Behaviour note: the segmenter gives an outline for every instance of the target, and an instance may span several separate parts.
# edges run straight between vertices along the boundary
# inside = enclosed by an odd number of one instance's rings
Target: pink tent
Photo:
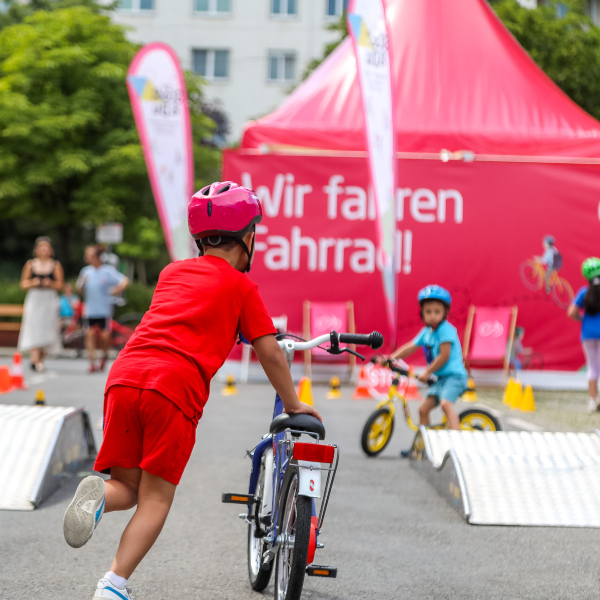
[[[585,256],[598,255],[600,176],[600,124],[571,101],[535,64],[504,27],[485,0],[388,0],[394,62],[399,185],[397,195],[398,263],[398,331],[385,333],[399,342],[409,339],[421,326],[415,299],[419,287],[434,282],[449,288],[455,299],[450,321],[462,329],[470,302],[479,305],[519,305],[519,324],[526,328],[524,344],[544,356],[546,367],[575,369],[583,363],[576,324],[565,318],[565,309],[583,282],[578,269]],[[240,148],[225,154],[225,177],[251,184],[263,200],[267,214],[257,238],[259,252],[254,274],[273,314],[288,313],[292,329],[300,331],[302,300],[355,300],[357,331],[386,326],[380,279],[374,259],[374,208],[369,194],[362,111],[351,42],[347,39],[273,114],[247,125]],[[553,234],[565,265],[546,282],[544,271],[533,257],[542,254],[542,237]]]

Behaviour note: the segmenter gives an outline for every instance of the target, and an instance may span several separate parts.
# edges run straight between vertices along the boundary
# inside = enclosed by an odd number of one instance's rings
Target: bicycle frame
[[[285,499],[281,492],[286,489],[291,473],[298,471],[299,479],[299,495],[312,498],[312,517],[315,539],[313,550],[317,547],[318,537],[321,530],[339,461],[339,447],[333,443],[334,457],[330,467],[323,467],[321,463],[293,459],[293,448],[295,443],[300,440],[302,435],[309,436],[319,443],[318,436],[313,433],[288,430],[275,435],[268,434],[249,454],[252,460],[252,465],[249,486],[249,497],[255,496],[263,456],[265,456],[265,483],[264,496],[261,500],[259,515],[272,515],[266,528],[269,545],[267,562],[271,561],[277,553],[279,544],[278,534],[282,527],[283,505]],[[324,335],[309,342],[297,342],[290,340],[278,341],[290,367],[296,350],[305,350],[329,341],[330,335]],[[273,418],[283,413],[283,404],[280,397],[276,394]],[[320,510],[317,518],[315,499],[322,499]],[[327,471],[327,478],[323,488],[321,475],[322,471]],[[249,505],[246,520],[251,518],[252,505]],[[272,477],[267,476],[272,472]]]

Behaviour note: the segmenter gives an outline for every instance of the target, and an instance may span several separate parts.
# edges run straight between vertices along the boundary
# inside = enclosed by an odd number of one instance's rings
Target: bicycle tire
[[[275,591],[274,596],[275,600],[300,600],[306,570],[311,530],[312,504],[311,498],[297,495],[299,482],[299,477],[297,472],[290,478],[286,492],[285,509],[282,519],[282,527],[280,535],[290,535],[294,530],[294,545],[292,549],[286,545],[286,541],[282,542],[276,558],[275,577]],[[289,563],[289,572],[284,565],[284,561]],[[286,561],[286,555],[290,558]]]
[[[255,504],[254,518],[252,523],[248,525],[248,540],[247,544],[248,556],[248,573],[251,586],[253,590],[260,592],[264,590],[269,584],[272,572],[273,562],[264,565],[262,556],[265,550],[264,538],[255,538],[254,535],[256,528],[256,521],[259,517],[260,511],[260,504]],[[264,455],[263,456],[255,495],[262,498],[264,491],[265,474]],[[253,553],[258,551],[258,557]]]
[[[556,304],[559,308],[566,309],[569,307],[573,300],[574,296],[572,289],[569,283],[565,280],[559,277],[552,287],[552,296]],[[559,291],[559,288],[562,289],[563,293]]]
[[[520,264],[520,276],[523,283],[527,288],[533,291],[536,291],[542,288],[543,284],[543,280],[541,277],[534,261],[528,260]],[[532,275],[529,274],[529,270],[533,271]]]
[[[502,431],[501,425],[497,418],[487,411],[482,409],[478,409],[474,408],[463,411],[458,415],[462,426],[464,422],[472,421],[479,416],[484,424],[487,422],[488,427],[476,426],[471,425],[470,428],[472,429],[484,431]]]
[[[393,416],[389,416],[390,411],[388,407],[383,406],[372,413],[368,420],[366,421],[361,438],[361,446],[365,454],[370,457],[378,456],[387,446],[392,437],[395,424],[395,419]],[[392,420],[387,431],[382,434],[383,439],[373,448],[369,443],[373,427],[378,419],[386,415]]]

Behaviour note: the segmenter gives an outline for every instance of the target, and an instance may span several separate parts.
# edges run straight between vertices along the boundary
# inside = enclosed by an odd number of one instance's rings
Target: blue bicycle
[[[239,515],[248,525],[248,570],[251,587],[258,592],[264,590],[268,585],[275,565],[275,600],[300,600],[305,575],[321,577],[337,577],[337,568],[313,564],[316,549],[324,546],[318,541],[339,461],[339,447],[335,444],[328,445],[321,443],[325,438],[325,428],[319,420],[309,415],[284,413],[281,399],[276,395],[273,419],[268,432],[255,448],[247,453],[252,460],[249,490],[247,494],[222,494],[222,502],[248,505],[248,511]],[[332,332],[309,341],[296,341],[278,336],[279,343],[290,366],[296,351],[308,350],[329,342],[330,346],[323,349],[332,354],[351,352],[363,360],[363,356],[347,348],[341,348],[340,344],[364,345],[376,349],[383,345],[383,336],[376,331],[368,335]],[[321,475],[323,471],[328,473],[323,487]],[[315,502],[321,500],[318,515]]]

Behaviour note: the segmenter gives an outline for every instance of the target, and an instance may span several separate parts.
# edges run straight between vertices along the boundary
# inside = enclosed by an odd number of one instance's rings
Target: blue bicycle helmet
[[[445,304],[449,309],[452,302],[451,294],[445,289],[437,285],[430,285],[420,290],[418,294],[418,300],[421,306],[425,301],[430,300],[436,300],[441,302]]]

